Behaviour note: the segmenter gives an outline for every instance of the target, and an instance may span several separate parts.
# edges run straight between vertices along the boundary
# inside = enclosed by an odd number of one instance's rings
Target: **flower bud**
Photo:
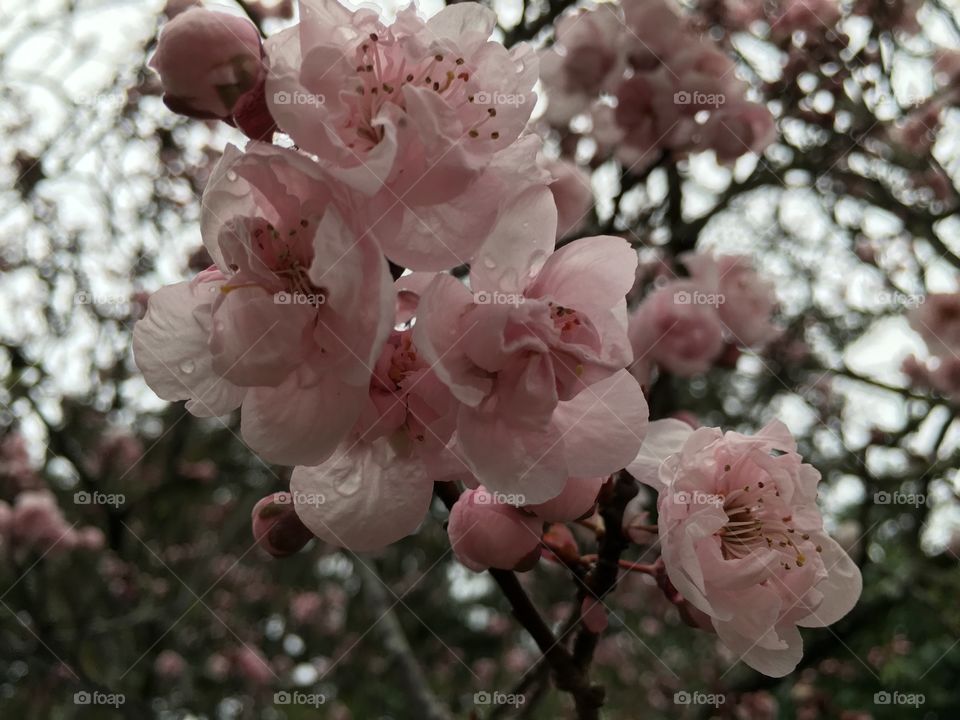
[[[289,493],[279,492],[262,498],[255,506],[252,513],[252,527],[254,538],[264,550],[275,557],[284,557],[294,554],[304,547],[313,536],[309,529],[300,521]]]
[[[525,506],[525,509],[533,513],[539,518],[548,522],[558,522],[573,521],[591,513],[596,503],[601,486],[606,481],[606,477],[586,478],[573,478],[569,479],[562,492],[556,497],[543,503]]]
[[[462,564],[478,573],[492,567],[507,570],[529,570],[536,562],[539,556],[539,545],[542,532],[542,522],[510,505],[497,502],[495,497],[483,485],[475,489],[468,490],[461,495],[451,510],[448,527],[448,533],[455,555]]]
[[[175,112],[192,117],[229,119],[244,96],[262,85],[265,74],[260,34],[255,25],[245,18],[198,7],[181,12],[166,25],[160,36],[157,50],[149,65],[160,74],[165,104]]]

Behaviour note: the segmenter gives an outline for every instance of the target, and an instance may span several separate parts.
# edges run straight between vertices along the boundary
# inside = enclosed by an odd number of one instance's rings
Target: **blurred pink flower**
[[[797,454],[795,442],[784,424],[774,420],[753,437],[708,427],[695,430],[675,419],[653,422],[637,459],[627,469],[634,477],[657,490],[662,557],[670,580],[693,607],[709,616],[721,640],[750,666],[770,676],[780,677],[792,671],[802,657],[802,639],[796,627],[822,627],[840,620],[859,599],[862,583],[859,569],[834,540],[825,533],[816,500],[820,474]]]
[[[507,570],[527,570],[534,566],[540,554],[539,545],[542,532],[542,521],[508,504],[501,502],[497,496],[481,486],[475,489],[466,490],[458,499],[451,510],[448,525],[448,533],[453,551],[459,561],[469,569],[480,572],[492,567]]]
[[[616,4],[600,4],[592,9],[580,9],[564,15],[555,22],[555,42],[540,53],[540,77],[549,98],[544,118],[553,124],[564,126],[576,115],[586,110],[592,100],[605,90],[610,90],[611,80],[618,79],[624,68],[622,22]]]
[[[719,294],[716,310],[724,326],[737,344],[753,348],[762,347],[779,336],[782,331],[770,321],[777,304],[773,282],[761,277],[753,268],[751,261],[745,256],[725,255],[715,256],[709,252],[684,254],[682,260],[693,278],[706,294]]]
[[[686,280],[670,281],[656,289],[643,301],[630,318],[630,337],[635,357],[641,360],[649,359],[673,374],[686,378],[708,371],[723,350],[723,328],[715,305],[698,283]]]
[[[907,311],[907,318],[911,326],[924,340],[932,354],[939,357],[955,356],[960,350],[960,293],[932,293],[927,295],[925,301]]]

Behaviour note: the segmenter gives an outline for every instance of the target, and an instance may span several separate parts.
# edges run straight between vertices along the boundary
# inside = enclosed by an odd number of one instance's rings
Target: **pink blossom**
[[[259,686],[269,685],[276,677],[268,662],[260,650],[249,645],[245,644],[233,653],[232,666],[235,673],[252,685]]]
[[[451,509],[448,527],[448,533],[453,551],[459,561],[469,569],[480,572],[492,567],[506,570],[529,569],[534,565],[539,557],[539,545],[542,532],[542,521],[508,504],[500,502],[497,496],[481,486],[465,491]]]
[[[540,53],[540,76],[548,95],[548,105],[544,115],[547,120],[555,125],[565,125],[576,115],[584,111],[593,99],[610,86],[611,80],[620,77],[624,68],[624,55],[620,47],[623,36],[623,23],[614,4],[604,4],[592,9],[579,9],[558,19],[555,24],[555,43]]]
[[[947,357],[960,353],[960,293],[933,293],[926,296],[925,301],[908,311],[907,318],[911,326],[923,339],[932,353],[939,357]]]
[[[574,234],[586,221],[594,202],[590,175],[574,163],[559,159],[546,161],[545,165],[553,178],[549,186],[554,198],[558,213],[557,232],[558,239]]]
[[[182,676],[187,667],[186,662],[182,656],[175,651],[167,649],[161,652],[157,657],[154,663],[154,671],[161,677],[169,679],[175,679]]]
[[[607,479],[605,476],[594,478],[572,478],[566,484],[562,492],[557,496],[543,503],[532,505],[527,505],[523,508],[532,513],[542,520],[549,522],[560,522],[576,520],[592,512],[597,502],[597,497],[602,486]]]
[[[187,400],[187,410],[198,416],[224,415],[242,404],[241,433],[251,448],[269,461],[286,464],[316,464],[328,458],[358,420],[367,396],[370,372],[392,323],[394,297],[385,260],[373,242],[359,228],[363,220],[343,216],[331,203],[331,193],[315,163],[295,152],[253,142],[243,154],[231,145],[214,171],[204,195],[203,237],[215,265],[192,280],[165,287],[151,297],[147,315],[134,329],[134,356],[148,384],[163,400]]]
[[[290,483],[300,518],[316,535],[328,543],[358,551],[375,550],[414,532],[429,509],[434,482],[465,474],[466,466],[447,446],[454,429],[456,407],[452,393],[430,369],[414,343],[412,330],[394,331],[384,345],[370,381],[368,400],[353,430],[331,459],[315,467],[296,467]],[[399,279],[397,319],[412,317],[419,305],[418,290],[430,277],[415,274]]]
[[[688,377],[707,372],[723,350],[723,328],[715,305],[708,304],[706,296],[700,285],[691,281],[679,280],[670,282],[653,291],[641,304],[630,318],[630,338],[637,360],[650,359],[668,371],[682,377]]]
[[[296,553],[305,546],[313,536],[300,520],[294,508],[293,499],[289,493],[278,492],[267,496],[258,501],[252,512],[252,529],[255,541],[267,552],[275,557],[284,557]]]
[[[266,44],[271,70],[266,94],[274,117],[299,146],[316,155],[334,178],[359,192],[357,200],[385,253],[395,262],[412,269],[438,270],[466,263],[494,224],[500,204],[523,184],[544,182],[532,159],[540,142],[533,136],[518,141],[535,103],[532,88],[537,78],[536,55],[523,43],[509,50],[487,39],[496,23],[494,12],[470,1],[449,6],[425,22],[412,4],[400,11],[393,25],[385,26],[371,8],[352,11],[331,0],[301,4],[301,23],[270,38]]]
[[[423,356],[461,404],[456,418],[457,448],[478,481],[495,491],[522,494],[529,503],[540,503],[558,495],[569,477],[595,477],[615,471],[641,439],[648,409],[638,384],[624,369],[632,358],[626,331],[625,296],[633,282],[637,256],[621,238],[598,237],[576,240],[550,255],[555,236],[556,212],[549,190],[539,189],[523,194],[475,259],[468,288],[451,275],[438,275],[423,294],[413,338]]]
[[[199,6],[177,11],[161,32],[156,52],[149,65],[160,74],[165,104],[175,112],[197,118],[219,118],[235,123],[252,137],[264,138],[271,134],[274,126],[264,103],[263,91],[265,78],[260,34],[255,25],[246,18],[224,12],[211,11]]]
[[[61,552],[73,548],[76,543],[76,534],[73,528],[65,519],[54,495],[46,490],[28,490],[17,495],[9,524],[11,540],[14,545],[28,548],[40,553]]]
[[[759,154],[776,139],[776,127],[774,118],[767,108],[757,103],[739,101],[723,107],[711,115],[702,129],[699,144],[703,147],[713,149],[721,162],[730,162],[748,153]]]
[[[761,277],[753,268],[749,258],[743,256],[727,255],[715,256],[711,253],[688,253],[683,256],[682,261],[689,271],[692,279],[702,287],[702,291],[708,294],[719,294],[717,312],[727,331],[734,341],[745,347],[762,347],[780,335],[781,330],[770,321],[777,304],[773,283]]]
[[[775,678],[791,672],[802,656],[802,639],[796,627],[824,627],[842,618],[855,604],[863,587],[859,570],[838,544],[825,533],[816,500],[820,474],[797,454],[795,442],[784,424],[774,420],[753,437],[706,427],[694,430],[678,420],[665,420],[652,423],[638,458],[626,469],[638,479],[658,491],[658,524],[663,560],[670,580],[693,607],[709,616],[721,640],[750,666]]]

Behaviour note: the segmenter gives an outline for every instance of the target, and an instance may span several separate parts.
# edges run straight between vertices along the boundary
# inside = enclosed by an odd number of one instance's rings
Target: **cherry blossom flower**
[[[622,74],[624,67],[624,54],[621,47],[623,21],[615,4],[602,4],[592,9],[581,9],[563,16],[555,22],[555,43],[540,53],[540,78],[548,92],[549,102],[544,116],[549,122],[560,125],[568,123],[573,117],[587,109],[592,100]]]
[[[328,457],[356,423],[368,393],[370,372],[390,327],[394,299],[386,263],[373,241],[359,231],[331,203],[331,193],[316,165],[296,152],[254,143],[243,153],[230,146],[214,171],[204,197],[203,238],[216,264],[192,280],[165,287],[151,297],[146,317],[134,329],[134,356],[149,385],[163,400],[187,400],[187,410],[198,416],[224,415],[242,404],[241,432],[249,446],[269,461],[287,464],[317,464]]]
[[[640,387],[625,369],[632,356],[626,333],[625,295],[633,284],[637,256],[624,240],[610,236],[578,239],[552,254],[557,214],[549,190],[542,188],[523,193],[515,203],[523,212],[507,213],[477,257],[470,274],[470,289],[451,275],[438,275],[423,293],[413,338],[421,353],[460,403],[456,421],[458,450],[479,482],[496,491],[523,494],[527,503],[540,503],[558,495],[569,477],[596,477],[617,471],[642,436],[648,411]]]
[[[414,343],[412,330],[394,331],[384,345],[371,378],[365,408],[352,431],[331,459],[315,467],[296,467],[290,482],[298,514],[306,525],[325,542],[357,551],[373,550],[388,545],[415,531],[428,510],[435,482],[453,479],[467,472],[467,467],[447,446],[454,429],[455,405],[453,395],[425,362]],[[397,323],[413,318],[419,298],[417,291],[430,277],[413,275],[403,277],[395,283],[399,291]]]
[[[630,318],[630,339],[636,357],[641,360],[650,360],[672,373],[682,377],[688,377],[707,372],[723,349],[723,327],[716,309],[717,296],[711,300],[698,283],[686,280],[670,281],[656,289],[643,301]]]
[[[700,285],[704,293],[717,296],[718,301],[716,309],[721,321],[734,341],[745,347],[762,347],[780,335],[781,329],[771,322],[771,317],[776,307],[777,301],[773,283],[763,278],[753,269],[751,261],[745,256],[725,255],[717,256],[707,252],[685,254],[681,259],[689,271],[692,279]]]
[[[385,26],[371,9],[351,11],[332,0],[303,0],[299,25],[270,37],[266,44],[271,72],[267,82],[267,96],[273,116],[300,147],[316,155],[334,178],[358,191],[372,231],[391,260],[411,269],[439,270],[466,263],[494,224],[502,199],[519,190],[521,183],[545,183],[533,160],[541,141],[533,135],[519,139],[536,101],[532,89],[537,77],[537,58],[525,44],[508,50],[488,38],[497,21],[493,12],[471,1],[449,6],[424,22],[412,4],[400,11],[393,25]]]
[[[539,545],[542,532],[542,521],[500,500],[483,486],[463,492],[450,511],[448,533],[453,551],[458,560],[469,569],[480,572],[492,567],[507,570],[528,570],[535,565],[540,555]]]
[[[840,620],[858,600],[862,585],[859,569],[836,542],[825,533],[816,498],[820,474],[797,454],[795,442],[784,424],[774,420],[753,437],[708,427],[695,430],[678,420],[652,422],[639,456],[626,469],[638,479],[658,491],[658,525],[663,559],[669,579],[686,600],[709,617],[721,640],[750,666],[775,678],[790,673],[802,657],[802,639],[796,627],[822,627]]]

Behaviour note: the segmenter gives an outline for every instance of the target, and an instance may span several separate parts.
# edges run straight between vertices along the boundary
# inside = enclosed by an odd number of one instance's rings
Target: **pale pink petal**
[[[210,305],[222,283],[221,279],[214,282],[206,281],[183,282],[162,288],[150,298],[146,316],[135,325],[133,337],[134,357],[148,384],[160,398],[170,401],[187,400],[187,408],[192,414],[203,417],[223,415],[239,406],[246,392],[214,373],[208,342],[212,323]]]
[[[576,477],[592,477],[608,475],[625,467],[636,457],[647,429],[649,410],[641,388],[634,377],[624,369],[607,379],[585,388],[572,400],[560,403],[554,417],[554,421],[563,438],[564,454],[569,474]]]
[[[626,470],[639,481],[659,491],[666,486],[660,477],[660,469],[663,462],[667,457],[680,451],[693,429],[686,423],[679,420],[669,418],[650,422],[639,452],[634,460],[626,466]]]
[[[306,526],[325,542],[357,552],[365,552],[382,548],[416,531],[426,514],[432,497],[433,484],[426,474],[425,467],[416,457],[399,457],[388,440],[342,445],[330,460],[316,467],[296,467],[291,478],[291,490],[298,515]]]

